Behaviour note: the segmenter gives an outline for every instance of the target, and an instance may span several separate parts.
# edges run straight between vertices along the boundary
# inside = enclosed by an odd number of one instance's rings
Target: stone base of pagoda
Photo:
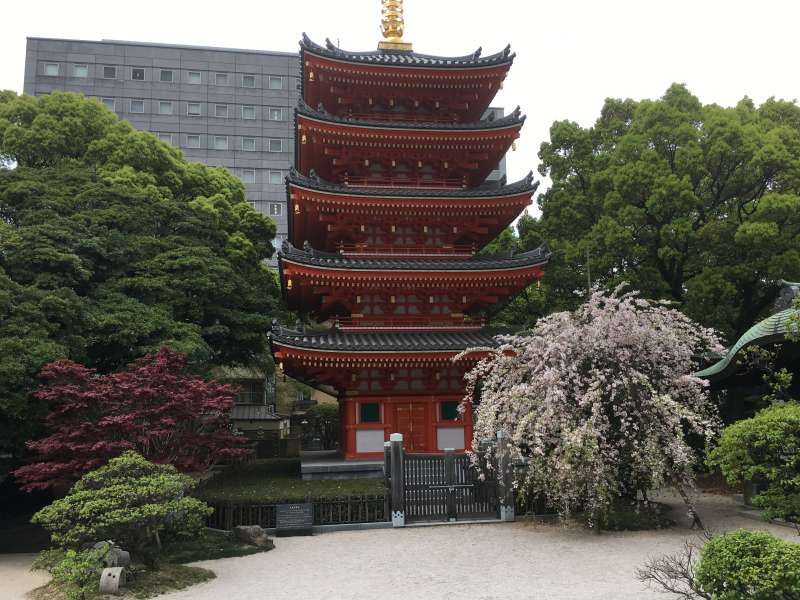
[[[345,459],[382,459],[384,442],[388,441],[391,433],[402,433],[406,452],[431,453],[444,452],[448,447],[460,452],[470,449],[473,431],[472,412],[470,407],[462,414],[454,415],[454,408],[463,397],[451,395],[421,395],[417,396],[366,396],[350,397],[340,400],[340,452]]]

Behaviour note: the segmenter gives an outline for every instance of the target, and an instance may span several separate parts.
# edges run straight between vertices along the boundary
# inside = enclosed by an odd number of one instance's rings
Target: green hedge
[[[742,483],[746,481],[759,481],[764,483],[765,489],[752,500],[754,504],[764,509],[766,518],[780,518],[795,522],[800,516],[800,404],[793,402],[771,406],[761,411],[752,418],[736,422],[725,429],[721,435],[719,445],[709,453],[708,464],[719,468],[729,483]]]
[[[696,578],[702,589],[716,600],[800,600],[800,544],[784,541],[764,532],[740,530],[713,538],[703,548],[696,573]]]

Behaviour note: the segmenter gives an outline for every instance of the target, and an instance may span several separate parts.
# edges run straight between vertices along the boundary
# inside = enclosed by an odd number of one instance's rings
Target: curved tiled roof
[[[488,118],[472,123],[462,123],[458,122],[450,123],[425,122],[377,121],[356,120],[330,114],[321,106],[317,109],[312,108],[301,98],[297,103],[296,114],[333,123],[363,127],[371,127],[384,129],[439,130],[481,130],[498,129],[520,125],[524,123],[526,116],[521,114],[521,109],[518,105],[514,111],[507,115],[498,119]]]
[[[742,335],[721,360],[707,368],[694,374],[697,377],[714,381],[722,379],[730,375],[735,371],[737,364],[735,359],[738,354],[747,347],[752,345],[771,344],[785,341],[787,338],[789,318],[793,315],[800,315],[800,310],[790,308],[778,312],[759,322]]]
[[[312,41],[304,32],[300,44],[301,49],[323,57],[357,63],[364,64],[409,67],[438,68],[461,68],[493,66],[512,63],[515,57],[509,45],[501,51],[492,55],[482,56],[482,49],[479,48],[471,54],[457,57],[442,57],[400,50],[381,50],[362,52],[355,52],[343,50],[334,45],[330,40],[326,38],[326,45],[322,46]]]
[[[500,332],[489,329],[484,329],[477,331],[449,332],[343,332],[339,330],[296,331],[273,324],[269,334],[271,340],[292,347],[320,350],[370,352],[391,352],[462,351],[468,348],[488,347],[492,348],[498,346],[495,336]]]
[[[286,179],[287,183],[320,191],[348,195],[387,197],[413,197],[458,199],[459,198],[514,196],[525,193],[534,194],[540,182],[534,181],[532,170],[524,179],[507,184],[505,178],[498,181],[487,182],[477,187],[459,189],[398,187],[394,188],[377,188],[346,186],[324,180],[313,174],[309,176],[303,175],[292,167]]]
[[[513,255],[475,256],[463,259],[407,258],[351,258],[341,254],[317,251],[307,246],[303,249],[296,248],[286,239],[279,252],[279,258],[307,265],[340,269],[444,271],[472,271],[485,270],[498,271],[545,264],[549,261],[550,254],[545,245],[529,251]]]

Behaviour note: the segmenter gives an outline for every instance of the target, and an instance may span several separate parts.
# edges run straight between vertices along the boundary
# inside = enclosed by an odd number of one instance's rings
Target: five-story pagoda
[[[403,432],[407,451],[428,452],[468,448],[472,437],[472,410],[458,411],[464,392],[463,375],[485,354],[479,350],[453,361],[464,349],[492,347],[495,343],[480,314],[540,278],[549,257],[544,248],[511,256],[481,256],[476,254],[516,218],[529,203],[536,186],[531,175],[515,183],[485,181],[517,138],[525,118],[518,109],[505,118],[482,118],[515,59],[509,48],[484,57],[479,50],[468,56],[448,58],[417,54],[402,38],[402,0],[383,0],[383,41],[376,52],[347,52],[332,45],[318,46],[304,35],[300,45],[302,92],[296,115],[296,168],[287,179],[290,237],[278,253],[282,290],[291,308],[309,314],[329,328],[318,331],[294,331],[275,326],[271,332],[271,346],[277,365],[291,376],[335,391],[340,401],[340,449],[346,458],[379,457],[390,432]]]

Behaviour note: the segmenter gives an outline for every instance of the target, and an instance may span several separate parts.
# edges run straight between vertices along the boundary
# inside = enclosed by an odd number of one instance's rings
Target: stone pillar
[[[387,441],[388,442],[384,442],[384,511],[385,519],[389,520],[391,515],[392,503],[391,472],[391,443]]]
[[[499,505],[499,517],[501,521],[515,521],[515,505],[513,489],[513,464],[511,458],[510,440],[508,434],[503,431],[497,431],[497,438],[496,460],[497,474],[497,490]]]
[[[390,462],[391,484],[391,514],[393,527],[403,527],[405,523],[404,494],[403,459],[403,435],[399,433],[392,433],[390,436],[390,448],[391,458]]]

